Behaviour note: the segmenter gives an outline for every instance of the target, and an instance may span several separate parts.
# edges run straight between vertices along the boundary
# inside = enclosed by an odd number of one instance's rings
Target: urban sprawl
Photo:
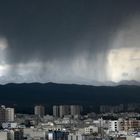
[[[20,114],[16,112],[14,108],[8,107],[1,105],[0,110],[0,140],[140,140],[140,114],[137,110],[140,106],[135,104],[129,104],[127,107],[127,111],[124,111],[124,105],[120,105],[114,106],[104,105],[100,106],[100,113],[91,112],[86,114],[83,113],[83,107],[80,105],[53,105],[52,110],[53,114],[51,115],[45,113],[45,106],[41,105],[36,105],[34,108],[34,114]]]

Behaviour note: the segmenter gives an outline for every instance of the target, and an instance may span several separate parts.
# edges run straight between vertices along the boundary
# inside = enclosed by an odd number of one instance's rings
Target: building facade
[[[45,114],[45,107],[41,105],[38,105],[34,107],[34,114],[40,117],[43,117]]]

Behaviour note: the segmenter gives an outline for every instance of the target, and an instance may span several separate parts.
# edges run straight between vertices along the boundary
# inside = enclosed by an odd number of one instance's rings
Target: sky
[[[50,82],[63,83],[86,84],[105,83],[109,81],[115,82],[126,81],[130,81],[134,80],[140,82],[140,7],[140,0],[11,0],[5,0],[0,2],[0,84],[11,83],[24,83],[39,82],[43,83]]]

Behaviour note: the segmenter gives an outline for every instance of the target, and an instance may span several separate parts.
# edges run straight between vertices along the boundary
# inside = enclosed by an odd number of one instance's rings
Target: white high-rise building
[[[38,117],[43,117],[45,114],[45,107],[41,105],[37,105],[39,106],[35,106],[34,110],[34,114],[40,116]]]
[[[14,108],[6,108],[5,111],[5,118],[6,122],[13,122],[15,117],[15,113]]]
[[[118,120],[112,120],[110,121],[109,122],[109,131],[115,131],[113,132],[117,131],[120,131],[121,127],[120,126],[120,121]]]
[[[59,106],[55,106],[57,105],[53,106],[53,116],[55,117],[59,117]]]
[[[79,115],[80,115],[81,111],[81,106],[77,105],[71,105],[70,108],[70,113],[72,116]]]
[[[86,140],[83,138],[85,137],[80,134],[74,135],[76,134],[69,134],[68,136],[68,140]]]
[[[65,116],[65,115],[69,115],[70,113],[70,106],[66,105],[60,105],[59,108],[59,115],[61,118]]]
[[[15,117],[15,112],[14,108],[6,108],[5,106],[1,106],[0,109],[0,123],[7,122],[13,122]]]
[[[8,140],[8,132],[1,131],[0,134],[0,140]]]
[[[1,106],[0,109],[0,123],[5,122],[5,108],[6,110],[5,106]]]

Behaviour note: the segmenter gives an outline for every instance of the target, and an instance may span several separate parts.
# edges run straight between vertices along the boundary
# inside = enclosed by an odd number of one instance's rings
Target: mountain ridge
[[[54,84],[54,85],[58,84],[61,85],[59,84],[64,85],[74,85],[87,86],[100,87],[104,86],[108,87],[119,86],[140,86],[140,82],[138,81],[133,80],[129,81],[125,80],[121,80],[123,81],[117,82],[107,81],[106,83],[100,82],[97,83],[99,84],[90,84],[76,83],[65,83],[61,82],[63,83],[48,82],[44,83],[40,82],[31,82],[29,83],[25,82],[21,83],[17,83],[9,82],[11,83],[0,84],[2,86],[3,85],[7,85],[11,84],[15,85],[28,84],[45,84],[43,85],[50,84]],[[98,81],[93,81],[93,83],[97,82]]]
[[[4,85],[0,85],[0,104],[10,105],[11,106],[16,105],[16,108],[22,112],[26,109],[26,111],[30,111],[33,106],[37,104],[42,104],[46,106],[50,106],[59,104],[78,104],[86,106],[92,105],[96,110],[98,106],[103,105],[114,105],[121,104],[136,103],[140,103],[140,86],[133,85],[129,86],[128,85],[112,86],[96,86],[86,85],[66,84],[60,84],[54,83],[48,82],[50,83],[43,83],[45,84],[39,83],[27,83],[17,84],[11,83]]]

